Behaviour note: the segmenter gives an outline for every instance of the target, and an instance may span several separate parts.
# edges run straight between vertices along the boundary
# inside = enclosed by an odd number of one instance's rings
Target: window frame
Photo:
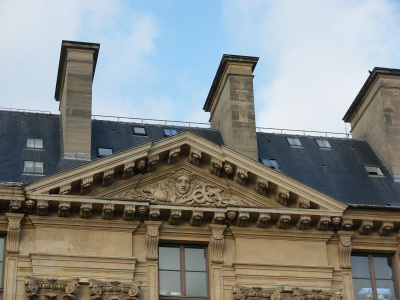
[[[159,286],[159,290],[158,292],[160,300],[174,300],[178,299],[193,300],[209,300],[211,296],[210,295],[209,270],[208,251],[208,247],[205,245],[200,245],[178,244],[162,244],[157,247],[159,248],[164,247],[175,248],[179,248],[180,252],[180,277],[181,291],[181,295],[161,295],[160,292],[161,285],[160,284],[160,271],[169,271],[166,269],[161,269],[159,266],[158,274]],[[186,272],[185,267],[185,248],[189,248],[200,249],[204,250],[205,255],[206,275],[207,292],[207,296],[191,296],[183,295],[186,290],[186,281],[185,276]]]
[[[275,170],[280,170],[280,166],[277,161],[276,159],[262,158],[260,158],[262,164],[267,167]],[[277,166],[273,166],[273,164],[271,164],[271,161],[274,161],[275,162]],[[270,165],[265,164],[264,161],[268,161]]]
[[[288,143],[289,143],[289,146],[294,147],[303,147],[301,143],[300,138],[296,137],[288,137],[286,138]],[[295,142],[298,141],[298,144]]]
[[[148,136],[147,128],[143,126],[132,126],[132,134],[136,136]],[[135,128],[140,128],[144,129],[144,133],[137,133],[135,132]]]
[[[356,252],[351,254],[351,257],[367,257],[368,261],[369,277],[353,277],[353,272],[352,275],[353,295],[355,294],[354,287],[353,279],[369,280],[371,284],[372,294],[372,300],[379,300],[377,293],[377,289],[376,280],[390,280],[383,278],[376,278],[375,273],[375,267],[373,261],[373,257],[381,257],[390,258],[392,266],[391,268],[392,272],[392,278],[394,294],[395,298],[398,299],[399,291],[397,285],[398,280],[397,279],[394,254],[376,253],[369,253],[359,252],[361,253]]]
[[[2,263],[3,263],[2,267],[0,271],[2,275],[2,277],[0,283],[0,299],[3,299],[4,293],[5,272],[5,264],[6,252],[7,236],[3,234],[0,235],[2,237],[4,237],[3,244],[3,252]]]
[[[327,139],[323,139],[319,138],[321,139],[316,139],[316,141],[320,149],[332,149],[332,147],[328,140]],[[328,145],[328,147],[325,143],[325,141]]]
[[[43,150],[44,148],[44,140],[41,138],[26,138],[26,144],[25,142],[26,149],[37,150]],[[35,146],[31,147],[28,147],[28,140],[33,140],[33,145]],[[38,141],[41,140],[41,147],[36,147],[36,141]]]
[[[103,158],[111,155],[114,154],[114,150],[113,148],[105,147],[98,146],[97,149],[97,158]],[[101,156],[100,153],[100,149],[104,149],[111,150],[111,154],[107,155],[105,155]]]
[[[163,132],[165,137],[173,136],[174,135],[178,134],[178,133],[177,129],[173,128],[163,128]],[[171,133],[171,134],[167,134],[166,131],[167,130],[169,130]],[[172,132],[171,131],[173,130],[177,133],[172,134]]]
[[[28,160],[24,160],[23,170],[23,174],[36,175],[44,175],[44,162],[42,161],[36,161]],[[42,171],[41,173],[35,172],[35,164],[37,163],[41,163],[42,165]],[[28,162],[32,162],[33,164],[32,170],[34,170],[31,172],[27,172],[26,169],[26,163]]]
[[[370,177],[384,177],[384,175],[382,171],[379,166],[365,165],[364,166],[364,167],[366,171]],[[374,170],[371,169],[375,169],[376,171],[375,173]],[[368,170],[369,169],[371,170]]]

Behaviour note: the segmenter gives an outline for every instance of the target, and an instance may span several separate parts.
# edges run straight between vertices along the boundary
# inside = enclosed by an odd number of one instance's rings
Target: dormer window
[[[133,129],[133,133],[134,135],[147,136],[147,132],[145,127],[134,126]]]
[[[43,149],[43,139],[34,139],[28,138],[26,141],[26,148],[35,149]]]
[[[329,140],[323,139],[316,139],[317,142],[319,147],[323,149],[331,149],[331,146],[329,142],[327,141]]]
[[[370,176],[384,176],[382,172],[379,167],[373,166],[364,166],[366,170]]]
[[[280,169],[280,168],[276,160],[274,159],[268,159],[262,158],[261,160],[264,165],[271,168],[276,169]]]
[[[24,168],[23,172],[26,174],[43,174],[43,162],[37,161],[24,161]]]
[[[163,129],[164,131],[164,136],[169,137],[167,136],[171,136],[177,134],[177,130],[175,129],[165,128]]]
[[[300,138],[297,138],[287,137],[287,140],[290,146],[296,146],[301,147],[302,145],[299,139]]]
[[[113,155],[113,150],[110,148],[98,148],[98,158],[100,158],[111,155],[112,153]]]

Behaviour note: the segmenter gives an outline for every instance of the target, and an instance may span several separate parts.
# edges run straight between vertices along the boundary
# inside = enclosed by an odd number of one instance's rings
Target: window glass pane
[[[279,166],[277,162],[275,161],[277,160],[270,160],[270,162],[271,166],[275,168],[279,168]]]
[[[375,274],[375,278],[378,279],[392,279],[392,276],[393,272],[390,266],[391,266],[391,257],[373,257],[373,262]]]
[[[169,130],[171,131],[171,135],[173,135],[177,134],[177,130],[173,129]]]
[[[163,129],[164,131],[164,135],[166,136],[170,136],[171,134],[171,130],[169,129]]]
[[[100,157],[105,156],[111,155],[112,153],[112,149],[106,148],[98,148],[98,154]]]
[[[2,269],[3,271],[3,262],[0,262],[0,287],[3,287],[2,282],[3,284],[3,279],[2,281],[3,277],[2,279],[3,274]],[[1,298],[1,293],[0,296]]]
[[[26,147],[29,148],[34,148],[35,146],[34,139],[27,139],[27,142]]]
[[[354,278],[370,278],[370,273],[369,268],[368,257],[366,256],[351,256],[352,272],[353,279]]]
[[[323,141],[325,148],[331,148],[331,147],[328,141],[327,140],[323,140]]]
[[[134,127],[134,134],[138,134],[145,135],[146,133],[146,132],[144,127]]]
[[[24,164],[24,173],[33,173],[33,169],[34,163],[33,161],[25,161]]]
[[[43,140],[41,139],[35,139],[35,148],[42,149],[43,147]]]
[[[263,164],[268,167],[272,167],[272,166],[269,160],[267,159],[261,159]]]
[[[395,295],[394,290],[393,281],[389,280],[376,280],[377,289],[378,299],[393,300],[395,300]]]
[[[33,173],[40,174],[44,173],[43,172],[43,162],[34,162],[34,169]]]
[[[185,273],[186,277],[186,295],[189,296],[207,296],[207,277],[205,272],[187,272]]]
[[[296,138],[295,140],[294,138],[295,145],[297,146],[301,146],[301,144],[300,140]]]
[[[206,267],[205,250],[203,249],[189,248],[185,248],[185,268],[186,270],[195,271],[206,271]]]
[[[180,271],[159,271],[159,278],[160,284],[159,282],[160,290],[160,295],[181,295],[181,286]]]
[[[355,300],[361,300],[370,299],[372,300],[372,292],[371,281],[366,279],[353,279],[353,284],[354,290]]]
[[[160,247],[159,250],[159,269],[176,270],[180,270],[180,248],[176,247]]]
[[[323,148],[324,146],[324,144],[322,140],[318,139],[316,140],[319,146],[319,147]]]
[[[3,261],[4,253],[4,236],[0,236],[0,261]],[[1,272],[1,268],[0,270]]]

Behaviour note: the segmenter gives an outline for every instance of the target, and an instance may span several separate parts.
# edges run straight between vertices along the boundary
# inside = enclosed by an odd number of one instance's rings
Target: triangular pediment
[[[226,147],[217,145],[189,132],[185,132],[162,140],[144,144],[31,183],[24,187],[28,197],[36,195],[51,194],[64,195],[126,201],[142,201],[163,204],[168,204],[192,206],[208,206],[225,207],[229,206],[250,207],[266,207],[282,209],[287,208],[299,210],[320,210],[341,213],[346,209],[346,205],[279,172],[271,169]]]

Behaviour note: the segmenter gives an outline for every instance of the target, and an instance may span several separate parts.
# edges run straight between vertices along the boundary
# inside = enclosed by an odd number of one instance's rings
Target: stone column
[[[222,265],[223,261],[224,236],[224,232],[227,226],[226,225],[210,224],[211,235],[209,247],[210,266],[210,295],[212,300],[222,300],[224,296],[223,293],[223,269]]]
[[[159,298],[158,265],[159,267],[158,258],[159,229],[162,223],[161,221],[145,221],[145,225],[147,229],[146,234],[146,248],[147,270],[147,300],[158,300]]]

